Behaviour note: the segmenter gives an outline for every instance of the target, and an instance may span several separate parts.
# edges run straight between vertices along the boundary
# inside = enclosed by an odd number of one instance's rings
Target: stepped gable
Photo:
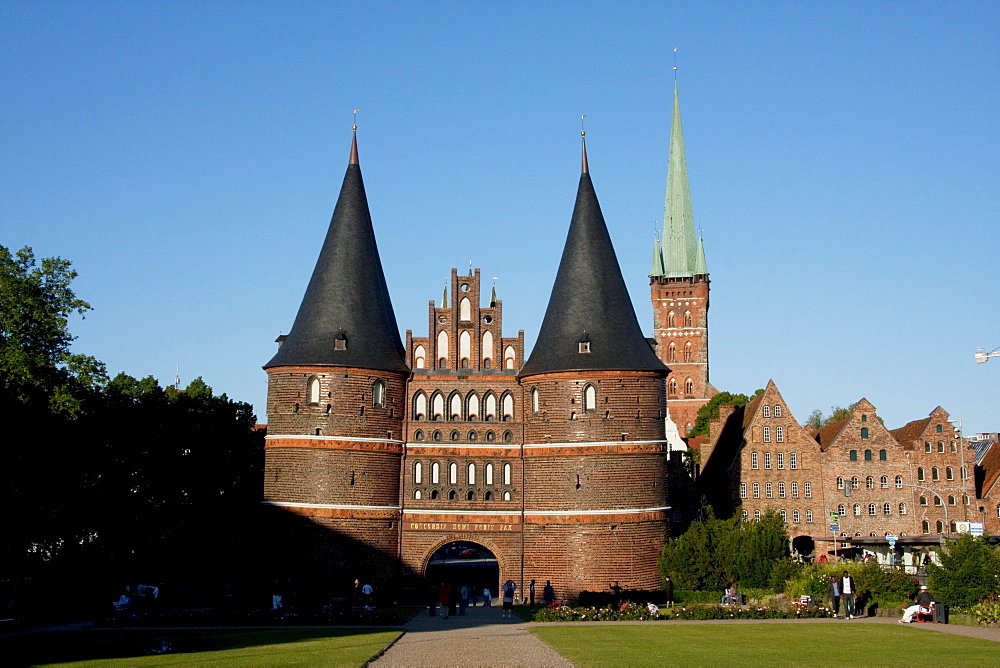
[[[408,373],[404,353],[380,260],[358,158],[356,132],[352,139],[351,157],[326,238],[290,333],[284,339],[277,353],[263,368],[296,365],[349,367]]]
[[[519,373],[520,377],[552,372],[582,370],[625,370],[669,372],[656,356],[638,324],[587,166],[586,148],[583,144],[583,167],[568,235],[554,285],[539,334],[531,354]],[[589,352],[581,352],[581,343],[589,343]]]

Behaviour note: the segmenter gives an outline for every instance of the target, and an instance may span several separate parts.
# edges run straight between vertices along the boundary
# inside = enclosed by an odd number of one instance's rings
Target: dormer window
[[[335,351],[345,351],[347,348],[347,338],[346,333],[342,328],[338,332],[337,336],[334,340],[334,347]]]
[[[591,344],[588,333],[585,330],[578,342],[578,353],[591,353]]]

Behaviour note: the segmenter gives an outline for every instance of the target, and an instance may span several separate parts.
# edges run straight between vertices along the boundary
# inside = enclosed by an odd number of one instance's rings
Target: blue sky
[[[1000,430],[1000,359],[975,365],[974,350],[999,348],[997,222],[1000,217],[1000,3],[994,2],[457,2],[65,2],[5,0],[0,15],[0,244],[68,258],[80,274],[75,287],[95,310],[73,324],[77,350],[103,359],[110,369],[171,382],[178,364],[183,385],[199,374],[218,391],[254,404],[263,422],[266,381],[261,366],[274,354],[274,337],[290,328],[327,227],[346,165],[353,108],[358,114],[361,165],[399,326],[425,336],[427,299],[438,299],[451,267],[473,264],[497,279],[508,336],[523,328],[532,345],[554,280],[579,178],[579,117],[586,113],[590,169],[642,327],[651,333],[648,279],[653,230],[662,220],[672,85],[672,49],[678,47],[679,83],[695,218],[703,233],[712,281],[710,379],[719,389],[749,393],[773,378],[798,419],[867,397],[892,429],[943,405],[969,432]]]

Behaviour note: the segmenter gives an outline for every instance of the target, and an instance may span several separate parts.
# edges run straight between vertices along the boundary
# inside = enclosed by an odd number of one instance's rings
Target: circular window
[[[447,321],[447,317],[443,315],[439,316],[438,317],[438,322],[441,323],[446,323]]]
[[[460,286],[461,291],[464,292],[468,292],[470,288],[469,284],[467,283],[462,283]]]
[[[483,317],[483,322],[486,324],[491,324],[493,320],[492,316],[488,315],[487,315]]]

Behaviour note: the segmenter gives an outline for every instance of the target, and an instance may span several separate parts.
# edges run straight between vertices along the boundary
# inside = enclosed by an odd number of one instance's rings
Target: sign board
[[[830,524],[835,524],[839,523],[840,518],[840,514],[836,512],[829,512],[829,520]]]
[[[956,527],[956,532],[962,534],[971,533],[970,522],[966,521],[960,521],[955,523]]]
[[[898,538],[898,536],[894,535],[886,535],[888,542],[890,548],[894,547]]]
[[[840,525],[838,524],[830,524],[830,531],[834,533],[836,533],[840,531]]]
[[[971,535],[976,536],[984,536],[984,522],[969,522]]]

